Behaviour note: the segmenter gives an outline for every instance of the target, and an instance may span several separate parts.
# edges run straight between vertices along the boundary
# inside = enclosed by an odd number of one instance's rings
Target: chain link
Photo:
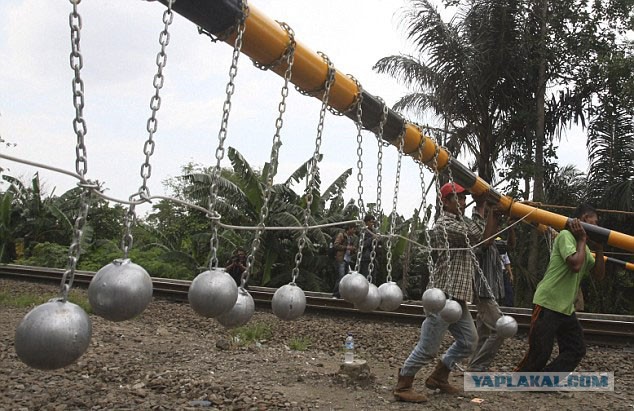
[[[382,222],[382,218],[383,214],[381,201],[382,193],[382,171],[383,149],[382,139],[383,141],[384,127],[388,118],[388,108],[384,101],[381,97],[377,96],[377,98],[382,104],[382,114],[376,133],[378,145],[377,160],[377,194],[376,207],[377,221]],[[378,236],[374,236],[372,242],[372,247],[370,255],[370,260],[368,268],[369,276],[369,281],[372,279],[371,274],[374,268],[374,261],[376,257],[376,251],[378,243]]]
[[[170,36],[168,29],[173,20],[172,4],[174,0],[169,0],[168,4],[168,8],[164,11],[162,19],[164,26],[163,30],[159,33],[159,43],[161,47],[156,58],[157,72],[154,76],[153,81],[155,92],[150,101],[151,115],[147,121],[146,128],[148,134],[148,138],[144,144],[143,151],[145,155],[145,160],[141,167],[140,174],[142,182],[139,192],[149,196],[149,191],[146,183],[151,176],[151,170],[150,157],[154,154],[155,144],[153,137],[157,130],[158,124],[156,115],[160,108],[161,104],[160,90],[162,89],[164,82],[163,70],[167,62],[166,48],[169,43]]]
[[[83,66],[83,59],[80,48],[82,21],[77,8],[79,0],[69,0],[73,7],[69,17],[70,34],[71,42],[70,65],[74,73],[72,83],[73,105],[75,109],[75,116],[72,123],[76,138],[76,154],[75,167],[82,183],[87,172],[87,151],[85,143],[85,136],[87,132],[86,122],[83,117],[84,99],[84,84],[81,78],[81,70]],[[74,222],[72,242],[69,247],[67,268],[62,277],[60,288],[60,295],[63,301],[67,301],[68,293],[72,285],[78,260],[81,254],[81,241],[83,233],[83,228],[87,219],[90,206],[90,190],[89,185],[79,187],[82,187],[79,199],[79,212]]]
[[[288,57],[289,53],[295,53],[295,48],[296,42],[294,39],[294,33],[293,38],[289,37],[292,44],[292,49],[290,42],[289,44],[281,55],[270,63],[264,64],[252,59],[252,62],[255,67],[261,70],[266,71],[277,67],[284,62],[288,62]],[[289,35],[292,30],[285,22],[281,22],[276,20],[276,21]]]
[[[440,151],[440,145],[434,140],[435,151],[432,164],[435,177],[435,184],[437,200],[436,201],[439,206],[439,216],[440,220],[443,220],[445,214],[442,202],[442,197],[439,172],[438,169],[438,159]],[[451,272],[451,262],[449,249],[450,249],[446,228],[444,224],[440,224],[442,234],[444,243],[444,255],[446,259],[448,272]],[[429,288],[434,288],[434,281],[435,271],[430,273]],[[439,254],[438,261],[441,257]]]
[[[416,125],[417,128],[422,138],[419,147],[419,174],[421,182],[422,199],[421,210],[426,216],[427,203],[426,202],[426,189],[424,173],[425,166],[422,161],[424,148],[427,140],[424,136],[424,133],[420,126]],[[432,255],[431,250],[427,250],[427,260],[430,277],[430,281],[433,287],[433,273],[435,273],[435,267]],[[431,239],[426,225],[424,225],[423,230],[426,244],[428,248],[431,248]],[[426,221],[424,216],[422,221]]]
[[[260,210],[260,220],[251,245],[251,250],[247,258],[246,268],[241,278],[241,286],[244,287],[251,273],[255,258],[261,242],[260,237],[265,228],[265,223],[269,213],[269,206],[273,183],[274,178],[277,173],[279,154],[279,150],[281,146],[281,132],[283,125],[283,116],[286,110],[286,99],[290,90],[288,86],[292,77],[292,69],[294,61],[296,43],[293,30],[285,23],[278,23],[285,29],[289,36],[289,43],[284,54],[285,55],[287,67],[284,74],[284,83],[281,90],[281,99],[278,105],[278,116],[275,122],[275,130],[270,157],[270,170],[266,177],[266,187],[265,191],[264,202]],[[294,273],[291,284],[295,283],[296,276]]]
[[[405,133],[406,129],[404,123],[399,138],[399,146],[395,182],[391,217],[389,234],[386,245],[387,251],[386,259],[387,259],[386,269],[387,273],[386,278],[386,282],[392,282],[392,277],[391,273],[392,271],[392,240],[396,223],[397,211],[397,205],[400,183],[401,173],[401,169],[403,153]]]
[[[355,125],[357,129],[357,134],[356,138],[357,142],[357,178],[358,184],[357,188],[358,196],[359,220],[364,220],[365,214],[365,206],[363,198],[363,157],[363,149],[362,145],[363,141],[362,129],[363,129],[362,119],[363,111],[362,107],[363,99],[363,90],[362,86],[354,77],[350,76],[357,86],[358,91],[356,98],[356,112]],[[359,272],[367,226],[364,223],[360,230],[359,245],[357,249],[357,256],[354,271]]]
[[[132,228],[136,223],[135,204],[130,204],[129,208],[124,217],[124,234],[121,243],[121,248],[124,254],[123,258],[127,259],[129,255],[129,252],[133,245],[133,241]],[[131,203],[135,196],[131,196],[129,200]]]
[[[324,84],[324,89],[321,108],[319,114],[319,120],[317,130],[317,135],[315,141],[315,149],[310,164],[310,171],[307,179],[306,198],[306,207],[304,211],[304,218],[303,229],[298,241],[298,251],[295,256],[295,266],[292,271],[292,277],[294,282],[299,273],[299,269],[303,256],[302,252],[307,240],[307,235],[309,223],[309,219],[311,214],[311,207],[313,199],[313,193],[320,154],[320,149],[325,118],[331,88],[334,83],[336,70],[330,59],[324,53],[318,52],[327,64],[328,68],[327,78]]]
[[[219,242],[217,226],[216,222],[220,217],[216,210],[218,186],[218,182],[221,170],[221,162],[225,155],[224,143],[227,136],[229,115],[231,111],[231,100],[235,90],[235,86],[234,82],[237,75],[238,67],[238,63],[242,47],[248,9],[247,1],[244,0],[242,16],[238,25],[237,34],[234,45],[231,64],[229,71],[229,80],[225,89],[226,97],[223,106],[223,111],[220,128],[218,135],[218,145],[215,152],[216,164],[211,173],[211,181],[209,193],[209,203],[208,208],[211,215],[211,229],[212,233],[210,241],[211,256],[209,264],[210,271],[218,267],[217,251]]]
[[[174,0],[169,0],[167,9],[163,13],[162,19],[164,26],[159,35],[160,50],[157,54],[156,60],[157,72],[153,78],[154,94],[150,100],[150,104],[151,114],[146,124],[146,129],[148,133],[148,137],[144,143],[143,150],[145,157],[144,161],[141,166],[140,173],[142,181],[137,193],[129,197],[131,203],[136,196],[143,201],[149,201],[150,193],[147,182],[151,175],[151,166],[150,159],[154,152],[155,148],[155,143],[153,139],[158,127],[157,114],[160,109],[161,102],[160,91],[163,87],[164,81],[163,69],[165,68],[167,60],[166,48],[169,43],[169,27],[173,20],[172,4]],[[133,243],[132,227],[136,224],[135,204],[130,204],[127,212],[124,218],[124,233],[122,238],[121,245],[124,255],[124,259],[128,258],[129,252],[132,247]]]

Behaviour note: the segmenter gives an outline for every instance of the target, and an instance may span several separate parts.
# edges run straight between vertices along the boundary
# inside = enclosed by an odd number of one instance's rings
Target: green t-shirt
[[[576,252],[576,240],[571,232],[567,230],[562,230],[556,238],[554,242],[549,264],[544,277],[538,285],[533,299],[533,303],[554,311],[567,315],[571,315],[574,311],[574,303],[578,292],[579,286],[583,278],[588,275],[595,263],[595,259],[586,245],[586,257],[583,265],[578,273],[573,272],[566,263],[567,258]]]

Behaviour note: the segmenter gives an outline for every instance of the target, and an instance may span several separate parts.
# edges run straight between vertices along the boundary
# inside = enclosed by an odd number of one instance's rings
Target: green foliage
[[[35,244],[32,248],[31,255],[26,258],[19,259],[15,262],[18,264],[41,267],[60,268],[66,268],[68,263],[68,247],[63,245],[47,242]]]
[[[634,277],[631,272],[617,268],[615,265],[606,264],[606,277],[601,281],[597,281],[592,278],[586,279],[582,284],[582,289],[584,290],[586,311],[593,312],[634,315]]]
[[[230,332],[234,341],[240,345],[246,346],[258,342],[262,342],[270,339],[273,334],[269,325],[262,323],[253,323],[231,330]]]
[[[48,301],[52,297],[50,296],[36,295],[28,293],[18,293],[0,292],[0,305],[8,307],[17,308],[30,308],[44,303]]]
[[[158,245],[145,247],[141,249],[133,247],[129,252],[128,259],[144,268],[150,276],[155,277],[180,279],[191,280],[200,272],[195,263],[186,255],[168,250]],[[101,241],[85,252],[80,259],[78,269],[89,271],[97,271],[114,260],[123,257],[123,253],[114,242],[106,241]]]
[[[180,261],[170,260],[168,252],[163,248],[156,246],[141,250],[137,249],[130,250],[129,258],[135,263],[143,267],[151,276],[155,277],[181,279],[187,279],[192,280],[198,273],[196,267],[187,266]]]
[[[0,197],[0,263],[4,263],[8,262],[8,255],[6,252],[7,249],[12,243],[11,216],[11,206],[13,199],[13,193],[7,192]]]
[[[83,252],[78,263],[78,268],[87,271],[97,271],[107,264],[111,263],[114,259],[122,257],[122,252],[114,242],[103,240],[93,243],[91,247]]]
[[[0,306],[3,306],[15,308],[33,308],[38,305],[45,303],[50,300],[59,296],[53,294],[43,295],[37,295],[30,293],[16,293],[0,292]],[[89,314],[92,313],[92,309],[84,292],[76,289],[71,289],[67,300],[79,306]]]
[[[71,289],[68,296],[68,301],[72,302],[80,307],[88,314],[92,314],[92,308],[90,304],[87,296],[85,292],[75,289]]]
[[[312,346],[312,342],[310,338],[306,337],[293,337],[289,342],[289,347],[291,350],[300,351],[305,351],[308,349]]]

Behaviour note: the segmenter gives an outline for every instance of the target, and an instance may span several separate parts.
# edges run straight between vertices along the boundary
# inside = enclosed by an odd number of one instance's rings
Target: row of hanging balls
[[[457,301],[448,299],[443,291],[437,288],[428,288],[423,294],[422,299],[422,303],[426,313],[432,313],[437,314],[446,322],[451,324],[457,322],[462,316],[462,307]],[[511,338],[517,333],[518,325],[515,319],[511,316],[503,315],[496,322],[496,334],[503,338]]]
[[[23,319],[17,328],[15,339],[15,350],[21,361],[33,368],[48,370],[63,368],[77,361],[88,348],[92,333],[92,325],[89,317],[81,307],[60,296],[32,309]],[[88,299],[95,314],[114,322],[125,321],[140,315],[151,301],[153,289],[151,278],[145,269],[127,259],[118,259],[100,269],[93,278],[88,289]],[[247,323],[253,315],[255,306],[252,296],[242,287],[238,287],[232,277],[222,268],[214,268],[198,275],[191,283],[188,293],[189,304],[196,313],[207,318],[214,318],[222,325],[228,328],[238,327]],[[368,312],[376,310],[395,311],[403,301],[402,291],[396,283],[389,281],[377,287],[355,270],[342,277],[339,288],[341,296],[361,311]],[[272,299],[272,311],[281,320],[294,320],[302,315],[306,306],[306,298],[302,289],[292,282],[277,289]],[[423,305],[427,313],[438,313],[448,323],[456,322],[462,315],[461,306],[455,301],[446,298],[442,289],[430,288],[422,295]],[[517,331],[517,322],[511,316],[502,316],[496,323],[497,333],[504,338],[512,337]]]

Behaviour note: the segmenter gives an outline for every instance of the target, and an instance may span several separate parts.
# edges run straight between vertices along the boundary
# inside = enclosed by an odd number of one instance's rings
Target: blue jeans
[[[419,341],[404,363],[400,373],[403,376],[413,376],[426,364],[434,360],[441,344],[446,331],[449,330],[455,340],[445,353],[441,359],[447,368],[452,369],[455,363],[461,360],[469,357],[474,353],[478,339],[476,330],[473,319],[464,302],[460,302],[462,310],[462,316],[457,322],[450,324],[444,321],[439,314],[428,313],[422,324]]]
[[[348,270],[348,263],[344,260],[340,262],[336,261],[335,262],[335,266],[338,277],[337,277],[333,291],[333,296],[340,298],[339,285],[342,278],[347,274]]]
[[[508,273],[505,270],[504,275],[504,288],[505,298],[504,296],[503,302],[504,306],[509,307],[513,307],[514,305],[514,295],[513,284]]]
[[[503,315],[498,305],[493,299],[487,298],[479,298],[476,304],[477,308],[476,328],[479,336],[476,351],[469,365],[469,371],[482,372],[487,371],[490,365],[504,341],[502,337],[498,336],[496,332],[496,322]]]

